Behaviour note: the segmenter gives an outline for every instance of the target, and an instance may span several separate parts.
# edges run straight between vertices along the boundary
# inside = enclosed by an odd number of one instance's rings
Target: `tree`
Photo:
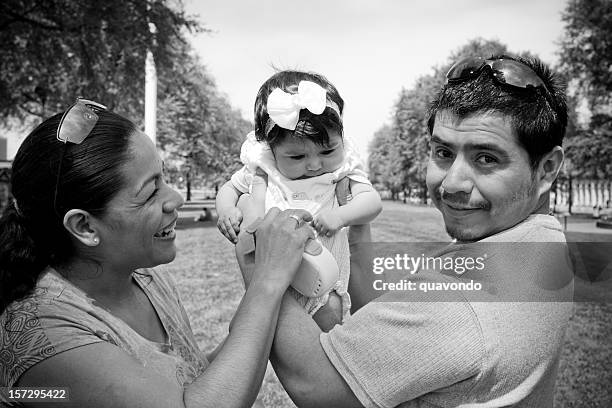
[[[574,175],[586,178],[601,179],[609,178],[612,173],[612,117],[608,115],[599,114],[593,116],[588,126],[578,128],[573,135],[567,138],[565,145],[566,157],[571,160],[572,165],[572,169],[569,169]]]
[[[401,166],[398,166],[396,158],[394,153],[398,150],[393,148],[397,141],[397,136],[393,127],[386,124],[376,131],[373,138],[369,144],[369,155],[368,164],[370,181],[380,190],[385,190],[390,191],[393,199],[397,199],[397,195],[402,189],[403,179]]]
[[[499,55],[508,53],[507,46],[499,41],[497,40],[488,40],[481,38],[476,38],[471,40],[465,45],[452,52],[449,58],[446,66],[442,73],[444,76],[453,63],[463,58],[470,56],[478,56],[486,58],[496,55]]]
[[[409,90],[403,89],[395,106],[395,113],[393,119],[393,125],[396,130],[397,142],[393,155],[397,156],[394,162],[401,168],[397,170],[402,176],[402,191],[411,190],[415,188],[420,191],[423,202],[426,202],[426,194],[425,175],[428,153],[428,143],[429,135],[427,127],[427,113],[430,100],[439,87],[439,81],[431,75],[427,75],[418,78],[414,87]]]
[[[191,186],[194,181],[207,181],[216,184],[228,178],[240,165],[239,159],[240,142],[253,125],[243,119],[238,111],[232,108],[226,98],[220,95],[213,80],[197,57],[192,54],[188,46],[183,46],[173,62],[174,76],[162,78],[159,87],[158,142],[168,169],[182,176],[186,182],[187,192],[187,200],[191,200]]]
[[[571,78],[569,85],[570,107],[577,105],[578,101],[584,100],[592,114],[590,122],[581,124],[571,120],[566,143],[567,157],[571,159],[576,175],[592,178],[607,178],[612,174],[611,152],[612,138],[612,9],[609,0],[570,0],[562,16],[565,26],[564,36],[561,43],[560,66],[567,78]]]
[[[43,118],[66,107],[79,95],[102,102],[114,110],[132,118],[143,118],[144,62],[147,49],[152,50],[160,76],[167,75],[175,54],[174,50],[177,43],[184,43],[183,30],[203,30],[194,19],[185,15],[179,2],[170,5],[170,0],[143,0],[131,1],[109,0],[98,2],[78,2],[66,0],[4,0],[0,5],[0,50],[2,54],[0,61],[0,121],[4,123],[10,118],[25,119],[29,114]],[[155,25],[156,33],[151,32],[149,22]]]
[[[66,0],[8,0],[0,4],[0,48],[3,54],[0,64],[0,123],[35,118],[39,119],[66,108],[78,95],[106,104],[110,109],[133,119],[137,123],[142,122],[144,107],[144,66],[147,49],[153,51],[158,75],[158,140],[169,176],[176,182],[181,176],[186,180],[189,194],[192,181],[218,181],[239,165],[238,156],[242,137],[252,128],[218,91],[213,80],[184,38],[184,31],[206,31],[193,18],[185,15],[180,0],[148,0],[89,2],[74,2]]]
[[[576,92],[586,99],[592,112],[600,114],[599,109],[606,109],[609,115],[612,95],[612,38],[612,8],[609,0],[570,0],[561,16],[565,24],[564,36],[561,43],[560,59],[562,68],[569,78],[573,78]]]

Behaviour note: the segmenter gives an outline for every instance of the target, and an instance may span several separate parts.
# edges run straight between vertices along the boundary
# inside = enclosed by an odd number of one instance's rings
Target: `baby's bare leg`
[[[254,209],[253,210],[257,217],[265,217],[265,200],[267,188],[267,180],[265,176],[256,175],[253,179],[251,190],[251,197],[252,195]]]
[[[248,226],[254,222],[259,217],[263,218],[265,215],[265,198],[267,187],[267,181],[264,177],[258,176],[254,176],[250,194],[245,194],[241,195],[237,205],[241,211],[243,216],[242,225]]]
[[[333,328],[337,324],[342,324],[342,298],[334,291],[329,293],[329,298],[326,304],[321,307],[313,316],[313,318],[322,331],[327,332]]]

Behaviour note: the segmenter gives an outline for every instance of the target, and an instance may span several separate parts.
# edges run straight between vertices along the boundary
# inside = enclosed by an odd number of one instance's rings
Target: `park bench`
[[[186,201],[181,209],[182,212],[190,212],[192,211],[196,213],[194,216],[194,221],[211,221],[216,215],[216,210],[214,214],[212,213],[215,209],[215,199],[205,199],[203,200]]]

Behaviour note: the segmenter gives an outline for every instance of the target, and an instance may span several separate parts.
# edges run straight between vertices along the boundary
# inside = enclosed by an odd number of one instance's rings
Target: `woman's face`
[[[178,218],[178,208],[182,206],[183,200],[180,194],[166,184],[163,177],[163,163],[152,141],[143,132],[136,132],[131,137],[131,149],[132,158],[123,167],[124,188],[109,202],[107,213],[103,218],[103,226],[100,236],[101,245],[105,246],[106,257],[113,257],[108,261],[118,268],[128,268],[133,269],[154,266],[170,262],[174,259],[176,254],[174,229]]]

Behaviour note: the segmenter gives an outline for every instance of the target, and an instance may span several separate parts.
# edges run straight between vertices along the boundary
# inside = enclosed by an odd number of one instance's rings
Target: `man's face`
[[[513,128],[503,115],[492,113],[482,113],[460,120],[445,110],[437,114],[430,142],[431,147],[426,180],[429,191],[435,205],[442,212],[447,232],[460,241],[470,241],[479,240],[509,228],[524,220],[538,207],[538,186],[530,166],[528,153],[519,144]]]

